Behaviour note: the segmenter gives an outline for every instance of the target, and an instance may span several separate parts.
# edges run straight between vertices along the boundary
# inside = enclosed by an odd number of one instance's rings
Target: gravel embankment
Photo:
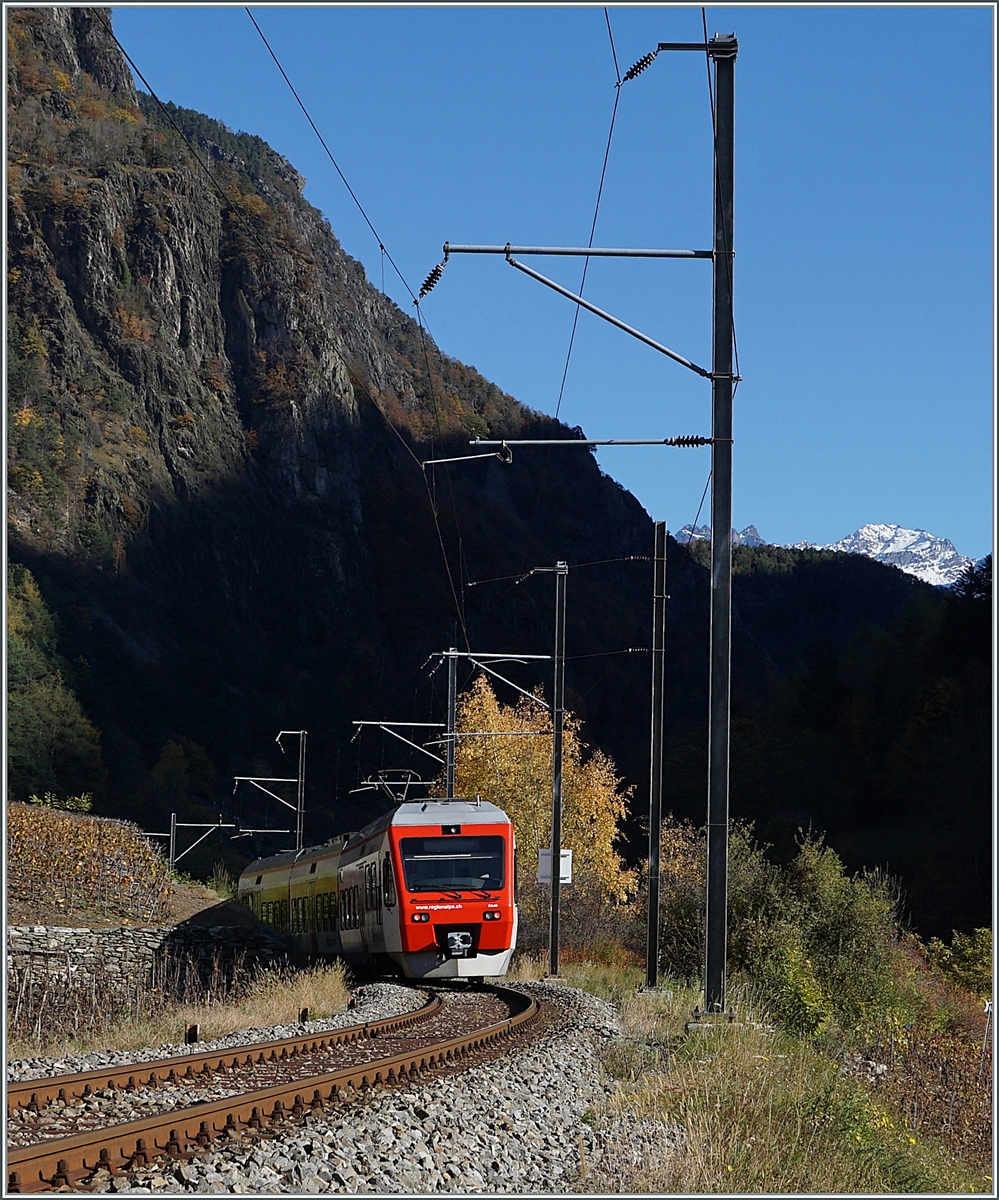
[[[599,1047],[618,1033],[614,1007],[583,992],[549,983],[518,985],[551,1005],[552,1017],[540,1036],[499,1059],[421,1085],[382,1089],[286,1129],[273,1138],[213,1150],[182,1164],[159,1163],[129,1180],[108,1180],[107,1189],[129,1193],[172,1192],[305,1195],[323,1193],[600,1193],[628,1191],[633,1169],[679,1150],[683,1139],[681,1130],[652,1122],[612,1118],[603,1110],[614,1086],[600,1070]]]

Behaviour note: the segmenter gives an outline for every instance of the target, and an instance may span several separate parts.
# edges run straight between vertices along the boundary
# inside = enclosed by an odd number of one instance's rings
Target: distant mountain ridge
[[[934,586],[952,586],[974,561],[959,553],[949,539],[935,536],[923,530],[908,529],[895,524],[869,523],[836,543],[813,547],[863,555],[896,567]],[[809,548],[809,543],[799,543],[799,548]]]
[[[935,536],[923,530],[908,529],[895,524],[869,523],[837,542],[823,545],[803,541],[788,545],[788,549],[819,549],[864,555],[901,570],[935,586],[952,586],[974,561],[959,553],[949,539]],[[761,546],[771,544],[763,539],[753,524],[740,531],[732,530],[733,546]],[[676,540],[681,543],[710,540],[710,526],[687,524],[675,534]]]
[[[682,544],[691,541],[710,541],[711,530],[709,525],[697,526],[688,523],[674,535],[677,542]],[[754,525],[749,525],[743,531],[732,530],[732,546],[747,546],[754,547],[768,544],[761,536]]]

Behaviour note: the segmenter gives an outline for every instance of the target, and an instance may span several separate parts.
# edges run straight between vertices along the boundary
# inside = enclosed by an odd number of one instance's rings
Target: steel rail
[[[10,1150],[7,1156],[9,1194],[36,1193],[89,1180],[103,1170],[111,1175],[148,1166],[153,1158],[185,1159],[218,1139],[229,1140],[247,1132],[262,1131],[292,1117],[322,1110],[341,1093],[412,1078],[432,1069],[447,1069],[477,1051],[499,1047],[517,1030],[536,1020],[541,1010],[537,1001],[514,989],[494,988],[494,992],[518,1010],[511,1017],[460,1036],[386,1056],[381,1059],[215,1101],[209,1101],[135,1121]],[[310,1099],[303,1098],[310,1088],[313,1093]]]
[[[56,1099],[83,1099],[103,1088],[139,1090],[169,1081],[170,1075],[190,1081],[192,1077],[207,1072],[222,1072],[236,1067],[253,1065],[275,1057],[295,1057],[382,1035],[437,1016],[443,1006],[441,996],[434,996],[426,1005],[409,1013],[372,1022],[337,1028],[318,1034],[308,1034],[235,1047],[226,1051],[205,1051],[143,1063],[124,1064],[106,1069],[8,1083],[6,1089],[8,1117],[18,1108],[34,1107],[39,1110]]]

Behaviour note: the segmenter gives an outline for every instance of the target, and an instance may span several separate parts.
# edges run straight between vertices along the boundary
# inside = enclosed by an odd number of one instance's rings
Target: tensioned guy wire
[[[256,21],[249,7],[243,7],[248,16],[310,125],[365,222],[378,243],[380,250],[388,259],[410,296],[415,300],[415,295],[391,255],[385,247],[374,226],[333,155],[326,142],[263,32]]]

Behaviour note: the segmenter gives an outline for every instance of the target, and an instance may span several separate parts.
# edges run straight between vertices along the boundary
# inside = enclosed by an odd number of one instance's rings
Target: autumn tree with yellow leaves
[[[550,888],[537,883],[538,852],[551,846],[552,722],[549,710],[526,696],[510,707],[500,703],[485,675],[480,675],[458,702],[457,733],[491,736],[459,736],[456,752],[456,794],[466,798],[482,797],[503,809],[515,824],[518,850],[518,899],[521,909],[521,945],[544,944]],[[635,873],[627,869],[615,845],[629,795],[610,760],[600,749],[591,749],[580,739],[580,720],[567,712],[564,727],[562,848],[573,851],[573,883],[561,890],[565,942],[586,942],[602,932],[609,934],[612,914],[624,915],[636,888]],[[438,795],[443,793],[443,777],[437,784]]]

